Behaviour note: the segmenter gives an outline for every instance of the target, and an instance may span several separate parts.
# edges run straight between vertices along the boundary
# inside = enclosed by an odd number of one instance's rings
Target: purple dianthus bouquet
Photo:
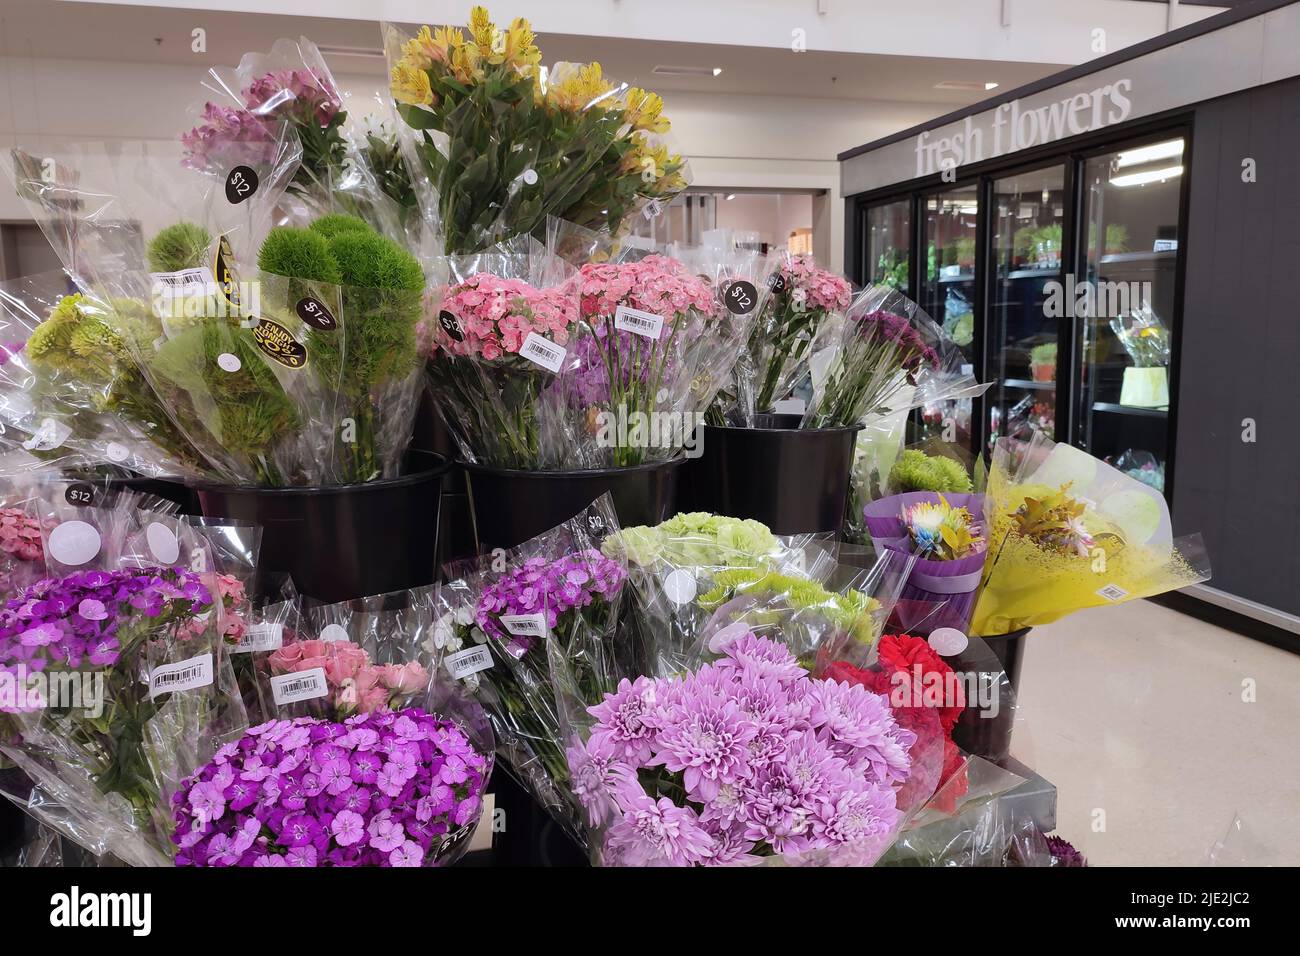
[[[681,676],[627,678],[588,711],[585,739],[573,741],[567,750],[571,787],[593,832],[592,849],[605,865],[753,865],[775,857],[790,863],[871,864],[889,846],[904,816],[896,802],[896,787],[908,780],[915,734],[896,723],[886,698],[857,685],[813,678],[782,643],[744,631],[723,644],[719,658]]]
[[[455,722],[415,707],[399,711],[358,714],[340,723],[310,718],[271,721],[250,729],[238,742],[227,744],[174,795],[176,864],[195,866],[360,866],[405,867],[447,865],[462,852],[481,814],[483,792],[492,764]]]

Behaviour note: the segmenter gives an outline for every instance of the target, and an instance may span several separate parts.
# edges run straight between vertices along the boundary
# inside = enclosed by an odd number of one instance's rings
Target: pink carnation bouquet
[[[355,714],[366,714],[381,710],[401,710],[429,686],[429,672],[423,664],[415,660],[400,664],[377,665],[364,648],[350,641],[309,639],[285,644],[267,657],[273,698],[278,716],[329,716],[335,720],[342,720]]]
[[[558,420],[546,409],[543,396],[568,361],[568,345],[579,313],[576,288],[540,278],[524,257],[490,255],[452,263],[453,281],[428,297],[434,338],[428,371],[442,414],[467,460],[500,467],[533,469],[564,463],[556,458],[566,454]]]

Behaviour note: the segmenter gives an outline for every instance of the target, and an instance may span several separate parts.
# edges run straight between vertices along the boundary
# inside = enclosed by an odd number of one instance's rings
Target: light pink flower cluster
[[[375,665],[362,647],[347,641],[304,640],[286,644],[269,655],[268,663],[273,675],[297,673],[319,668],[323,669],[329,688],[328,702],[338,720],[355,713],[369,713],[382,709],[397,710],[407,705],[410,699],[428,686],[428,671],[417,660],[402,664]]]
[[[181,136],[183,151],[182,165],[201,171],[223,170],[234,164],[264,165],[273,159],[276,147],[273,135],[264,120],[243,109],[223,106],[210,102],[205,105],[200,124]]]
[[[0,550],[16,559],[29,562],[40,560],[43,555],[39,523],[20,509],[0,508]]]
[[[849,282],[844,278],[817,266],[811,255],[794,255],[783,264],[779,274],[785,286],[780,292],[793,300],[802,300],[802,310],[843,311],[851,303],[852,291]]]
[[[522,280],[480,273],[447,288],[440,302],[434,303],[437,310],[433,350],[435,355],[440,348],[452,355],[496,360],[507,354],[518,353],[529,333],[534,332],[560,345],[567,343],[571,327],[578,318],[576,295],[565,287],[539,289]]]
[[[300,125],[316,125],[323,128],[328,126],[341,107],[341,96],[325,79],[308,70],[283,70],[265,74],[253,81],[243,93],[248,109],[261,115],[285,116]]]
[[[719,309],[713,287],[704,279],[689,272],[681,262],[664,256],[650,255],[639,261],[618,264],[588,263],[582,267],[579,274],[569,281],[580,288],[582,317],[593,324],[598,320],[613,319],[619,305],[652,313],[665,317],[661,337],[670,335],[674,317],[693,309],[707,316],[718,315]]]

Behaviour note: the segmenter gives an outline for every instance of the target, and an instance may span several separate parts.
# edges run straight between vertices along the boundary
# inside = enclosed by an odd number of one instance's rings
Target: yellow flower
[[[493,46],[494,34],[498,32],[495,27],[486,8],[481,6],[474,6],[471,11],[469,28],[471,36],[479,51],[484,56],[490,56],[493,52]]]
[[[632,88],[627,91],[625,106],[626,120],[635,130],[659,133],[666,133],[670,128],[670,123],[667,117],[662,116],[663,104],[662,98],[658,94],[637,88]]]
[[[403,61],[414,67],[427,70],[437,63],[445,63],[448,58],[448,45],[445,33],[447,28],[443,28],[439,31],[440,37],[435,37],[428,26],[421,26],[417,36],[402,46]]]
[[[432,106],[435,101],[428,74],[424,69],[412,64],[404,58],[393,67],[391,78],[391,91],[395,100],[400,103],[419,106]]]
[[[504,35],[504,41],[502,53],[504,62],[522,72],[526,72],[540,64],[541,51],[535,44],[535,36],[528,21],[522,18],[516,18]]]
[[[600,64],[595,62],[588,64],[566,64],[569,68],[562,77],[553,77],[548,93],[548,100],[551,106],[560,110],[576,111],[587,109],[609,95],[614,89],[614,85],[604,78]]]

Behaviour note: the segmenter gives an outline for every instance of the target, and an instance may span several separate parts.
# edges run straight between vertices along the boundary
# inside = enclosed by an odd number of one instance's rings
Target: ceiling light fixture
[[[982,92],[997,87],[997,83],[988,83],[973,81],[942,81],[934,85],[935,89]]]
[[[984,82],[984,91],[991,91],[999,86],[999,82]]]
[[[736,198],[736,193],[730,193],[725,196],[725,200],[730,201]]]
[[[1180,176],[1184,168],[1180,165],[1156,170],[1146,171],[1116,176],[1112,176],[1109,181],[1110,185],[1121,187],[1125,187],[1161,181]]]
[[[1125,167],[1163,159],[1168,159],[1181,156],[1184,148],[1183,139],[1178,139],[1120,152],[1114,164],[1118,167]]]
[[[711,68],[707,67],[656,65],[652,70],[653,74],[664,76],[693,76],[716,77],[722,72],[722,68],[715,67]]]
[[[321,53],[327,55],[360,57],[369,58],[384,58],[384,53],[382,49],[374,48],[321,45],[317,47]]]

